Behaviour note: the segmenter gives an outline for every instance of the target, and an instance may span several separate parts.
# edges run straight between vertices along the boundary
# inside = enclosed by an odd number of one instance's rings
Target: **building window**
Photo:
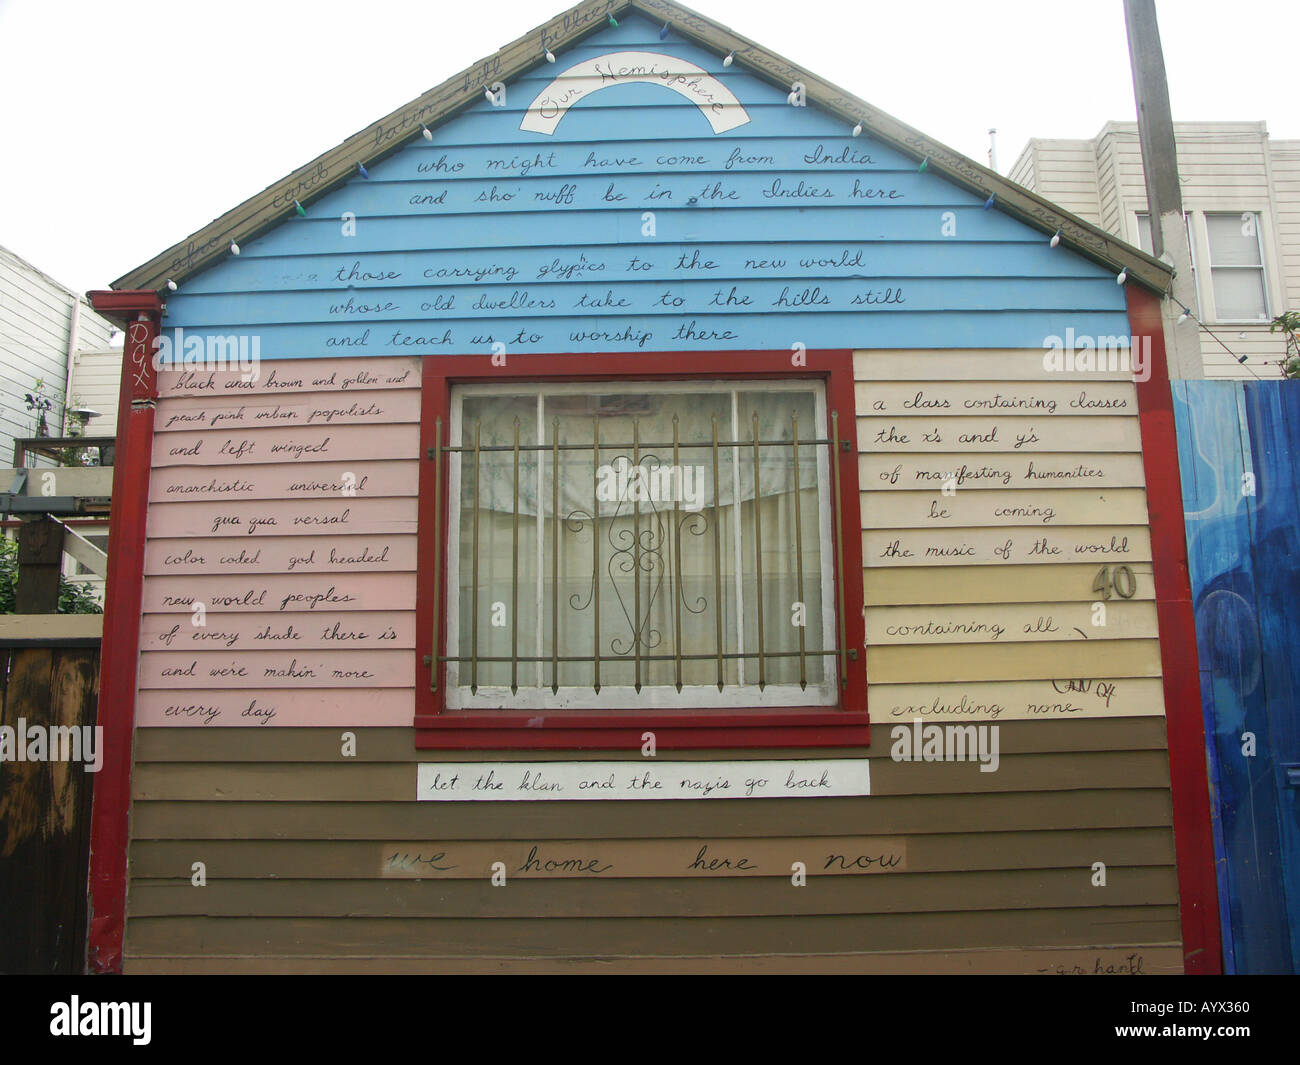
[[[448,482],[452,512],[448,586],[457,590],[457,608],[448,613],[448,706],[499,709],[552,707],[561,692],[566,706],[634,707],[641,703],[695,706],[831,705],[839,701],[835,659],[829,438],[819,429],[827,423],[821,383],[765,382],[760,391],[753,383],[667,384],[630,383],[618,392],[602,392],[587,384],[453,389]]]
[[[593,722],[626,738],[629,727],[703,728],[713,746],[834,745],[837,726],[855,726],[860,734],[838,733],[840,743],[865,742],[865,680],[861,658],[861,551],[850,352],[842,352],[839,384],[825,375],[789,376],[789,355],[770,358],[787,373],[748,377],[722,376],[671,380],[623,376],[581,380],[551,371],[541,379],[440,381],[424,420],[435,424],[422,492],[432,485],[437,528],[431,537],[421,576],[442,575],[425,600],[436,654],[424,657],[430,693],[416,712],[420,746],[458,746],[472,728],[480,746],[556,746],[539,728],[578,728]],[[698,374],[719,357],[702,354],[689,360]],[[579,746],[617,746],[598,737]],[[733,745],[733,728],[749,735]]]
[[[1260,216],[1254,212],[1206,213],[1205,218],[1210,260],[1210,270],[1216,320],[1236,322],[1267,322],[1269,317],[1260,232]]]
[[[1191,235],[1191,224],[1189,215],[1183,214],[1192,271],[1192,290],[1195,303],[1190,309],[1199,317],[1200,311],[1199,290],[1197,284],[1197,265],[1195,245]],[[1150,254],[1154,254],[1150,215],[1146,212],[1137,212],[1135,215],[1139,248]]]
[[[1139,248],[1149,254],[1154,254],[1151,221],[1149,213],[1137,212],[1136,217]]]

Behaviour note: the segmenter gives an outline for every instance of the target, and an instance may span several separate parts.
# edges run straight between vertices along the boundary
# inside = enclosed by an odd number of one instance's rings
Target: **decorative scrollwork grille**
[[[810,405],[779,420],[755,409],[746,417],[678,411],[652,418],[625,401],[617,414],[601,414],[600,397],[583,396],[590,418],[543,416],[539,397],[536,420],[481,404],[476,412],[460,409],[454,439],[439,416],[434,429],[435,574],[452,562],[447,620],[439,616],[442,588],[434,588],[433,661],[449,664],[448,687],[461,686],[474,697],[485,687],[517,697],[522,689],[598,693],[612,681],[633,691],[702,688],[705,681],[721,695],[741,689],[762,693],[773,683],[825,691],[847,683],[838,411],[816,418],[810,392],[802,394]],[[449,496],[451,521],[443,532],[444,494]],[[447,653],[439,653],[444,622],[449,630]],[[643,417],[660,431],[644,439]],[[829,425],[829,436],[812,431],[816,421]]]

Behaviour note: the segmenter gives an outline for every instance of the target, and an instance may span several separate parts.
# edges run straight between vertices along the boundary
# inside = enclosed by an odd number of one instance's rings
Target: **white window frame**
[[[1263,235],[1266,213],[1262,209],[1244,208],[1239,210],[1227,208],[1223,209],[1208,209],[1198,212],[1203,216],[1202,230],[1209,267],[1206,280],[1208,290],[1209,306],[1213,308],[1212,321],[1217,324],[1267,326],[1272,320],[1272,299],[1270,291],[1269,272]],[[1256,266],[1234,265],[1215,266],[1212,242],[1209,233],[1208,217],[1212,215],[1232,216],[1239,218],[1248,214],[1255,216],[1255,233],[1260,263]],[[1264,300],[1264,316],[1260,318],[1226,318],[1219,315],[1214,289],[1214,273],[1216,269],[1221,270],[1259,270]]]
[[[1197,240],[1194,229],[1195,225],[1195,216],[1198,212],[1185,210],[1183,214],[1190,258],[1192,277],[1192,290],[1195,303],[1191,309],[1194,315],[1200,317],[1203,302],[1200,290],[1200,273],[1198,269]],[[1150,211],[1132,211],[1134,236],[1133,243],[1142,250],[1152,255],[1151,250],[1142,247],[1140,221],[1146,219],[1149,227],[1153,224]]]
[[[640,694],[631,686],[603,684],[598,694],[590,686],[564,687],[554,695],[544,674],[546,663],[537,663],[534,683],[525,682],[524,670],[532,663],[520,663],[520,689],[512,695],[509,686],[480,686],[475,694],[460,678],[460,663],[450,659],[446,664],[446,704],[449,709],[517,710],[604,709],[653,710],[688,708],[772,708],[838,705],[841,695],[838,656],[823,654],[822,681],[806,685],[767,683],[761,692],[753,678],[754,658],[737,659],[739,683],[726,685],[720,694],[715,685],[684,685],[680,693],[673,684],[643,685]],[[707,381],[602,380],[556,383],[522,381],[451,386],[449,441],[461,442],[463,400],[470,395],[538,396],[538,442],[545,440],[542,397],[548,395],[615,391],[669,393],[731,392],[733,433],[740,424],[735,393],[759,391],[796,391],[813,393],[815,425],[808,435],[809,440],[828,437],[828,416],[824,381],[815,378],[751,379],[739,377]],[[820,546],[823,650],[834,648],[837,642],[835,569],[829,445],[816,445],[816,473],[818,493],[818,536]],[[461,493],[461,452],[448,455],[448,499],[452,518],[448,522],[446,596],[442,597],[448,659],[458,655],[460,608],[458,598],[461,546],[458,534]],[[753,541],[743,537],[743,522],[735,522],[737,622],[734,633],[739,649],[744,647],[743,577],[752,574]],[[536,594],[540,617],[543,609],[543,566],[539,564]],[[534,655],[543,656],[543,626],[537,626]],[[539,454],[539,484],[551,456],[544,448]],[[739,447],[732,447],[734,471],[739,471]],[[747,435],[743,430],[729,439],[744,440]],[[537,550],[542,553],[543,537],[539,535]],[[538,507],[539,531],[543,519]]]

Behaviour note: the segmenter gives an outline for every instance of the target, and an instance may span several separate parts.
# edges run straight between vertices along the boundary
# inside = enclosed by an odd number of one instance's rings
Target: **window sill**
[[[509,711],[452,711],[415,717],[416,749],[517,750],[563,749],[636,750],[645,743],[644,733],[653,731],[658,749],[718,749],[869,746],[868,716],[865,710],[851,711],[815,707],[774,710],[659,711],[635,716],[627,712],[579,711],[524,713]]]

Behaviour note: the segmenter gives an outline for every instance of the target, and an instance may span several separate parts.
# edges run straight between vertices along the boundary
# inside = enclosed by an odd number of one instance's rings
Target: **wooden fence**
[[[22,627],[6,624],[0,628],[0,735],[5,745],[0,763],[0,973],[81,973],[84,969],[87,916],[87,878],[93,774],[85,757],[89,752],[71,741],[71,733],[52,731],[57,727],[82,729],[96,724],[99,665],[98,639],[85,635],[38,643],[14,634]],[[48,622],[83,621],[50,615]],[[65,757],[79,750],[82,760]],[[50,751],[51,740],[59,745],[59,751]]]

